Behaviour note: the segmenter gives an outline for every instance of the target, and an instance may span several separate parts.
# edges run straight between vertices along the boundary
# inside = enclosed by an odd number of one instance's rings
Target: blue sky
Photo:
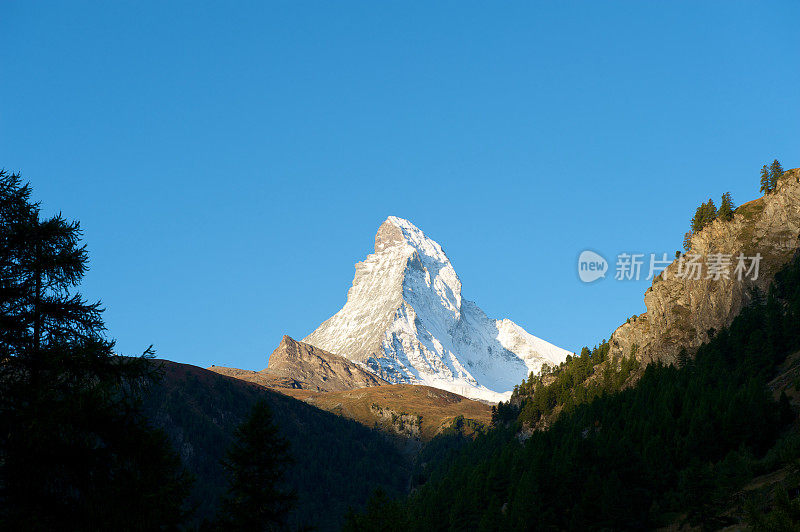
[[[261,369],[284,333],[300,339],[343,305],[357,262],[371,252],[375,230],[389,214],[407,218],[443,245],[461,278],[464,296],[477,302],[491,317],[510,317],[536,335],[573,350],[605,338],[631,314],[642,312],[646,281],[580,283],[576,271],[577,254],[589,247],[611,258],[619,252],[675,253],[697,204],[729,190],[738,204],[757,197],[759,167],[777,156],[787,168],[800,166],[800,33],[800,2],[438,2],[261,2],[192,2],[4,2],[0,8],[0,165],[28,177],[46,210],[81,220],[92,261],[82,292],[105,303],[107,325],[121,352],[138,353],[152,343],[162,357],[205,366],[212,364]]]

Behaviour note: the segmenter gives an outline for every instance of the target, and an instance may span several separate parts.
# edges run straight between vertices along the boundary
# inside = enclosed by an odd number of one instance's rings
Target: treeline
[[[609,360],[610,345],[604,340],[601,345],[590,349],[584,346],[579,357],[568,356],[565,362],[553,368],[545,365],[539,375],[530,374],[528,379],[515,387],[508,402],[498,404],[492,411],[492,424],[497,425],[515,420],[535,427],[540,421],[545,420],[557,409],[570,412],[578,405],[586,403],[606,393],[618,391],[639,365],[635,357],[635,347],[628,357],[619,357],[615,360]],[[599,366],[604,362],[607,362],[600,371]]]
[[[406,500],[375,499],[364,514],[350,517],[348,530],[525,530],[650,529],[680,521],[705,528],[718,528],[736,522],[727,510],[736,504],[735,496],[751,478],[793,463],[800,457],[800,436],[786,428],[796,417],[785,393],[775,402],[766,384],[780,363],[800,346],[800,258],[796,258],[776,276],[768,294],[752,293],[752,301],[729,326],[700,348],[695,359],[685,358],[681,367],[649,364],[634,387],[600,395],[561,414],[548,430],[522,433],[524,406],[515,419],[496,425],[489,433],[446,454],[444,460],[416,480],[423,485]],[[778,523],[798,529],[797,503],[788,498],[766,509],[755,503],[745,505],[752,525],[775,529]],[[584,370],[595,365],[592,351],[578,357]],[[574,361],[566,366],[578,372]],[[532,396],[537,396],[535,378]]]

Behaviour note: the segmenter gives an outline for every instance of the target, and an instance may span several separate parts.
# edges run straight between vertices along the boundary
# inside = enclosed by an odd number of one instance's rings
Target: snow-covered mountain
[[[557,366],[571,353],[534,336],[510,320],[490,320],[474,302],[462,298],[460,281],[452,265],[439,244],[427,237],[409,221],[392,216],[381,225],[375,237],[375,252],[356,265],[356,272],[345,306],[302,341],[362,364],[390,382],[424,384],[454,392],[468,397],[496,401],[509,398],[512,388],[532,371],[537,374],[544,363]]]

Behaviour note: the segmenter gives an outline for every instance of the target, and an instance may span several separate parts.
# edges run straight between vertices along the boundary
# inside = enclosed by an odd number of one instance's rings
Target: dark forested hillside
[[[347,525],[350,529],[463,530],[647,529],[683,521],[710,529],[745,521],[767,529],[799,527],[797,505],[787,494],[797,494],[800,442],[793,408],[786,394],[767,386],[786,357],[800,348],[800,258],[796,258],[776,276],[768,294],[752,293],[751,302],[728,328],[714,333],[712,340],[701,347],[695,358],[682,357],[678,367],[653,364],[645,367],[637,384],[620,388],[625,373],[631,370],[630,364],[620,360],[604,367],[615,367],[592,384],[573,383],[572,376],[589,376],[606,351],[601,347],[568,362],[546,384],[535,379],[520,386],[513,402],[501,405],[495,416],[495,427],[472,444],[441,445],[438,464],[414,475],[421,487],[407,500],[374,499],[366,513],[352,518]],[[780,470],[785,490],[773,502],[749,498],[741,491],[753,477]],[[531,426],[557,408],[562,412],[547,430],[530,430]]]
[[[197,520],[213,517],[219,498],[225,491],[226,479],[220,463],[233,440],[234,429],[245,419],[259,398],[266,398],[281,435],[289,441],[293,462],[286,475],[288,487],[297,491],[297,504],[289,520],[293,526],[310,525],[320,530],[335,530],[339,528],[349,507],[360,508],[377,487],[394,496],[406,492],[410,471],[409,463],[384,436],[353,421],[334,415],[259,386],[214,373],[194,366],[165,361],[163,381],[151,388],[145,399],[145,409],[154,424],[163,428],[179,453],[187,469],[197,477],[190,501],[197,505]]]

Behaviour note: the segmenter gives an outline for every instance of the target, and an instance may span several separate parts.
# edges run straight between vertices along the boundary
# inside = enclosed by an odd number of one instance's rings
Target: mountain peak
[[[400,244],[405,244],[413,248],[421,254],[426,255],[437,261],[444,262],[449,262],[441,246],[436,242],[425,235],[422,230],[408,220],[394,216],[389,216],[380,226],[375,238],[375,253],[378,253],[390,247]]]
[[[532,371],[538,373],[545,362],[551,365],[561,363],[569,352],[537,338],[509,320],[498,321],[489,319],[475,303],[462,298],[460,280],[441,246],[408,220],[390,215],[380,226],[375,238],[375,252],[356,264],[356,272],[344,307],[305,338],[304,342],[360,363],[390,382],[424,384],[464,395],[493,401],[506,398],[514,387]]]
[[[398,222],[402,219],[392,216],[390,216],[381,224],[375,236],[375,253],[380,252],[393,245],[404,242],[404,236],[400,225]]]

